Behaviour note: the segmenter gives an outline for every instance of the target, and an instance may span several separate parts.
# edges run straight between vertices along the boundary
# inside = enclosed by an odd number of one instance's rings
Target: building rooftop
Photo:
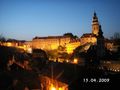
[[[82,35],[81,38],[90,37],[96,37],[96,35],[91,33],[86,33]]]
[[[68,36],[52,36],[40,37],[36,36],[36,37],[32,39],[48,39],[61,38],[71,38]]]

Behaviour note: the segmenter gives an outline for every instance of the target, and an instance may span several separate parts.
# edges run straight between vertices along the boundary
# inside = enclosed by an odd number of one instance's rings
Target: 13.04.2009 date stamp
[[[110,81],[110,79],[108,78],[83,78],[83,82],[86,83],[92,83],[92,82],[96,83],[100,83],[104,82],[105,83],[109,83]]]

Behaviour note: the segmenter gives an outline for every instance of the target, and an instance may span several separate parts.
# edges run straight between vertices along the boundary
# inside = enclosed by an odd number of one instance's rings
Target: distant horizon
[[[92,19],[94,11],[97,13],[97,16],[102,27],[103,34],[105,38],[109,38],[113,36],[116,32],[120,33],[120,14],[119,10],[120,6],[120,1],[118,0],[70,0],[0,0],[0,35],[2,34],[4,37],[9,38],[20,40],[25,40],[29,41],[33,39],[33,38],[37,36],[41,37],[52,36],[60,36],[66,33],[71,33],[80,37],[85,33],[91,33],[92,31]]]
[[[32,41],[33,39],[33,38],[37,37],[50,37],[54,36],[52,37],[59,36],[63,36],[65,33],[62,35],[57,35],[45,36],[36,36],[32,37],[32,38],[31,40],[21,39],[12,38],[8,38],[4,37],[1,33],[1,36],[5,38],[6,40],[13,39],[21,41]],[[105,39],[111,39],[114,35],[116,33],[120,33],[120,32],[117,32],[113,33],[113,35],[109,37],[106,37],[103,35]],[[82,35],[80,36],[75,35],[80,39]],[[87,33],[82,33],[85,34],[89,34]],[[68,33],[70,33],[69,31]],[[73,35],[74,35],[74,34],[73,33]]]

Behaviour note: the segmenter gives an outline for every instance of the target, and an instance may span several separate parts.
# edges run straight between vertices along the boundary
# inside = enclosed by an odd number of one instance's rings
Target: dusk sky
[[[31,40],[36,36],[53,36],[62,35],[65,33],[70,32],[79,37],[84,33],[91,33],[92,29],[91,31],[92,17],[95,10],[99,19],[100,24],[102,25],[102,29],[104,33],[104,36],[109,38],[110,37],[116,32],[120,32],[120,0],[0,0],[0,36],[1,34],[5,37],[8,38],[12,38],[22,40]]]

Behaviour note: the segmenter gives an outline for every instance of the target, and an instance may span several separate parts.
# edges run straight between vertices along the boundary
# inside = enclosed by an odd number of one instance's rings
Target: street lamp
[[[78,64],[78,59],[76,58],[75,57],[73,63],[76,64]]]

